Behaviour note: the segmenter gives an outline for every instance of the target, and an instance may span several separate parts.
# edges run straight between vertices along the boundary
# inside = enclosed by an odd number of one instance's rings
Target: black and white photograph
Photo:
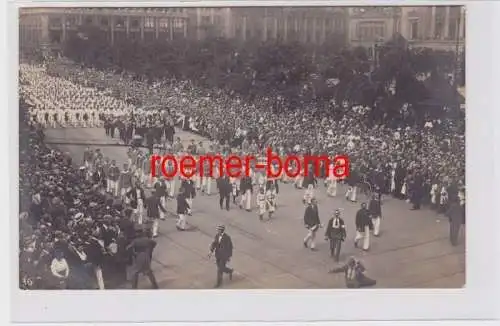
[[[465,6],[437,4],[433,6],[380,6],[88,7],[34,6],[18,8],[19,59],[18,76],[19,117],[19,209],[18,280],[21,291],[49,290],[312,289],[466,289],[466,96],[465,59],[467,10]],[[221,158],[254,156],[255,162],[244,161],[245,172],[236,177],[227,172],[206,173],[212,168],[200,158],[210,154]],[[281,159],[307,157],[347,157],[343,177],[331,172],[340,167],[332,161],[288,165],[269,159],[268,149]],[[184,158],[188,155],[198,163],[190,168],[190,176],[177,172],[177,161],[154,160],[158,157]]]

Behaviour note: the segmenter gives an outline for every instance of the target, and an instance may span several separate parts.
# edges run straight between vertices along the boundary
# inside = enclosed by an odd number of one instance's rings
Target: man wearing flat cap
[[[224,273],[229,274],[229,279],[232,280],[233,273],[233,269],[227,267],[226,265],[230,260],[232,256],[233,250],[233,245],[230,236],[225,233],[225,226],[221,225],[217,227],[217,234],[214,239],[210,247],[209,258],[214,254],[215,256],[217,268],[217,281],[215,287],[217,288],[222,285],[222,278]]]

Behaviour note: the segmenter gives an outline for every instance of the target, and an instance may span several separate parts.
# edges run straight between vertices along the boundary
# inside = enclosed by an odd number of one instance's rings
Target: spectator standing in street
[[[223,275],[225,273],[229,274],[229,279],[232,280],[234,270],[226,266],[230,260],[233,254],[233,244],[230,236],[225,233],[225,226],[221,225],[217,227],[217,233],[210,247],[209,258],[213,255],[215,256],[217,268],[217,279],[215,287],[217,288],[222,285]]]

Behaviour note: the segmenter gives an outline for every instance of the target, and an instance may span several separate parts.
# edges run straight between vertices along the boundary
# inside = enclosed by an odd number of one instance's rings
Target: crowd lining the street
[[[115,128],[122,139],[129,125],[133,126],[131,135],[142,134],[146,138],[148,129],[157,128],[161,133],[156,143],[173,141],[173,124],[182,120],[181,127],[209,138],[214,145],[249,153],[272,147],[277,153],[346,154],[351,160],[351,176],[346,182],[354,188],[361,180],[367,181],[381,192],[411,201],[415,210],[426,204],[444,214],[452,203],[465,200],[465,143],[463,118],[445,114],[438,117],[427,115],[416,119],[416,107],[405,103],[396,111],[375,110],[375,105],[361,105],[345,98],[341,100],[332,98],[323,106],[310,99],[292,105],[282,94],[245,96],[229,89],[197,84],[177,77],[161,78],[140,78],[128,72],[81,66],[67,59],[56,59],[43,65],[21,65],[20,86],[21,107],[20,150],[20,281],[24,288],[107,288],[117,286],[105,275],[118,275],[121,282],[127,278],[126,271],[132,256],[128,247],[135,235],[134,209],[119,197],[104,191],[95,177],[88,178],[89,171],[75,167],[69,155],[45,145],[43,127],[105,127],[108,135],[113,138]]]

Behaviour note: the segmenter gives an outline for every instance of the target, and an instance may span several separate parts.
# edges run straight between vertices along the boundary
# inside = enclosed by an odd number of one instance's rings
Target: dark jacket
[[[186,197],[191,198],[195,198],[196,194],[196,190],[194,184],[195,183],[191,180],[186,180],[186,179],[182,181],[181,186],[181,190],[182,188],[184,192]]]
[[[356,214],[356,219],[355,223],[356,225],[356,229],[360,232],[364,232],[365,230],[365,226],[369,226],[371,229],[372,225],[372,222],[370,218],[369,211],[366,209],[360,208]]]
[[[145,236],[143,236],[133,240],[129,247],[132,251],[134,258],[134,262],[132,268],[132,272],[133,274],[141,272],[145,272],[151,270],[152,253],[157,243],[153,240]]]
[[[217,180],[217,186],[220,194],[223,195],[228,195],[232,193],[232,185],[230,182],[229,177],[225,176],[227,177],[222,177],[218,179]]]
[[[347,178],[346,182],[349,186],[353,187],[358,185],[359,181],[359,177],[355,170],[351,170],[348,177]]]
[[[106,186],[107,177],[103,171],[95,171],[92,176],[92,179],[95,184],[99,184],[103,186]]]
[[[126,195],[131,201],[130,205],[131,205],[132,208],[137,209],[138,207],[138,201],[139,198],[142,199],[143,201],[144,208],[146,208],[146,198],[144,190],[141,188],[132,188],[128,193],[127,191]],[[139,190],[140,194],[140,197],[138,198],[137,194],[137,190]]]
[[[339,239],[344,240],[346,237],[346,230],[344,220],[341,218],[339,218],[339,226],[336,228],[333,227],[333,223],[334,219],[333,216],[329,221],[326,229],[325,236],[326,238],[331,239]]]
[[[372,218],[379,217],[381,217],[381,204],[379,200],[373,199],[369,201],[368,209],[369,213]]]
[[[241,193],[245,193],[248,190],[253,191],[252,181],[251,177],[247,176],[245,176],[241,179],[240,184],[240,189]]]
[[[165,213],[166,213],[166,209],[161,205],[160,198],[156,195],[151,195],[146,201],[147,215],[148,217],[153,218],[159,218],[160,214],[160,210]]]
[[[309,228],[311,228],[317,225],[318,225],[322,224],[320,223],[318,207],[317,205],[308,205],[306,208],[304,216],[304,224]]]
[[[459,224],[465,224],[465,205],[461,205],[457,202],[454,202],[450,207],[446,213],[449,219],[450,223]]]
[[[163,180],[159,180],[154,184],[154,188],[156,192],[159,196],[166,196],[167,194],[167,186],[165,181]]]
[[[210,252],[214,253],[216,258],[216,259],[227,260],[232,257],[233,251],[233,245],[230,236],[225,233],[223,233],[221,238],[219,242],[219,234],[216,235],[210,247]]]
[[[177,214],[187,214],[187,213],[190,208],[189,204],[187,202],[185,195],[181,193],[182,194],[178,194],[177,199]]]

